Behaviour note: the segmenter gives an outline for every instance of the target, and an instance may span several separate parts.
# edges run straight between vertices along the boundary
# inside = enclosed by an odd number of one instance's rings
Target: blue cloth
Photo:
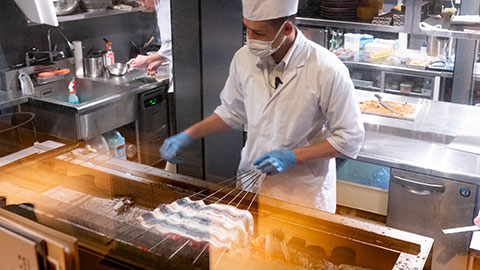
[[[271,175],[287,171],[296,165],[296,158],[294,154],[291,150],[274,150],[262,155],[256,160],[254,161],[253,165],[255,166],[264,173],[268,175]]]
[[[179,157],[178,152],[192,144],[194,140],[191,136],[184,132],[178,134],[168,138],[165,140],[160,149],[160,153],[163,158],[171,163],[176,164],[181,162],[181,159]]]

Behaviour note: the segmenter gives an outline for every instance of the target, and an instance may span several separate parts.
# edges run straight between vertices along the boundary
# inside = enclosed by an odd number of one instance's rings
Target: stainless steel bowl
[[[80,4],[82,8],[83,8],[88,11],[100,11],[105,10],[108,6],[112,5],[112,0],[81,0]]]
[[[123,63],[113,63],[115,64],[108,65],[106,68],[109,73],[114,76],[122,76],[126,74],[130,65]]]
[[[57,15],[65,15],[73,13],[77,8],[79,4],[80,0],[54,0],[54,5],[56,12]]]

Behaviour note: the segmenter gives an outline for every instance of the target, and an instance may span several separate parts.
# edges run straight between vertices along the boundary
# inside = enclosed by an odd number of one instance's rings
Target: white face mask
[[[250,52],[254,55],[260,58],[263,58],[271,55],[277,51],[283,44],[286,38],[285,34],[280,44],[276,48],[272,48],[274,42],[280,34],[285,24],[284,22],[276,34],[272,41],[263,41],[252,39],[248,39],[248,34],[247,37],[247,46]]]

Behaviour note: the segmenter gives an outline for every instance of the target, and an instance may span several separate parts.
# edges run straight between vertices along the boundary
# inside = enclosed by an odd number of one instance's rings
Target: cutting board
[[[416,117],[419,113],[421,108],[421,104],[406,103],[384,100],[387,102],[395,108],[396,108],[396,105],[406,104],[414,107],[414,112],[410,114],[404,115],[400,115],[391,113],[385,108],[381,107],[381,111],[385,111],[386,112],[382,112],[363,110],[361,109],[362,113],[366,114],[377,115],[379,116],[393,118],[405,120],[414,121]],[[365,100],[360,100],[359,103],[364,102],[372,101],[376,101],[378,100],[370,99],[363,99]],[[380,103],[379,106],[381,106]]]

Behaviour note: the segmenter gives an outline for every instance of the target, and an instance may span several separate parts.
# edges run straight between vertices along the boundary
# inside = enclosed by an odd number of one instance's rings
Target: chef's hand
[[[148,63],[147,70],[147,74],[151,76],[156,75],[158,68],[165,62],[166,58],[165,59],[154,61],[149,64]]]
[[[478,214],[474,219],[475,220],[473,220],[476,225],[480,227],[480,210]]]
[[[129,62],[130,67],[134,69],[142,69],[146,67],[151,61],[149,56],[143,55],[138,55],[138,56]]]
[[[262,155],[256,160],[254,161],[253,165],[255,166],[264,173],[268,175],[272,175],[278,173],[287,171],[296,165],[296,158],[294,154],[291,150],[274,150]]]
[[[193,143],[193,138],[185,132],[182,132],[178,134],[168,138],[165,140],[160,149],[160,153],[163,158],[171,163],[176,164],[182,161],[178,158],[178,151],[182,150]]]

